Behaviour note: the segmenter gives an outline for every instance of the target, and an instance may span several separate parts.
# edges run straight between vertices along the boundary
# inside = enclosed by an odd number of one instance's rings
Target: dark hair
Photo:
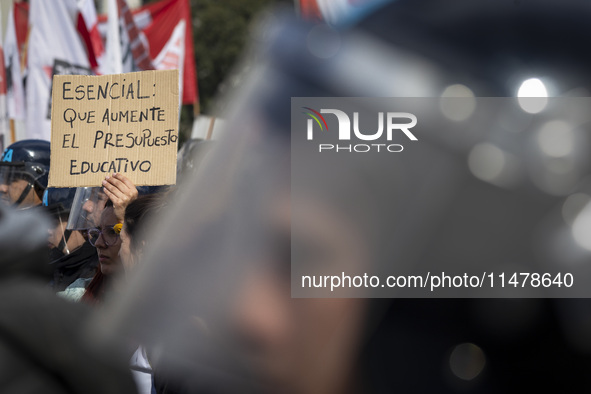
[[[124,222],[125,230],[130,239],[131,252],[133,253],[140,249],[145,237],[144,232],[146,224],[155,214],[159,213],[166,204],[165,194],[158,193],[141,196],[129,204],[126,208],[124,218]]]

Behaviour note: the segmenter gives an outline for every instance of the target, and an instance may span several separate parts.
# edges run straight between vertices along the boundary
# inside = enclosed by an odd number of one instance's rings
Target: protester
[[[87,285],[81,300],[91,303],[99,303],[103,301],[108,287],[111,285],[113,278],[122,271],[122,266],[118,254],[121,243],[117,228],[118,221],[114,213],[114,208],[111,202],[107,201],[98,226],[88,231],[89,241],[95,247],[99,262],[99,268]]]
[[[90,198],[83,202],[80,198],[78,205],[82,207],[81,211],[88,213],[88,215],[80,215],[76,222],[78,226],[94,222],[98,212],[101,212],[96,226],[88,229],[87,234],[90,244],[97,249],[92,251],[98,256],[98,268],[92,277],[81,279],[73,283],[63,294],[67,298],[77,301],[79,299],[92,303],[101,303],[104,299],[106,290],[111,284],[113,279],[122,271],[121,262],[118,256],[121,242],[119,234],[121,230],[123,215],[126,205],[137,197],[138,193],[137,189],[129,179],[121,174],[113,174],[113,177],[106,177],[105,183],[105,193],[94,190],[94,196],[105,196],[101,198]],[[101,209],[101,201],[106,198],[104,208]],[[106,195],[111,195],[116,203],[109,199]],[[121,218],[117,217],[118,212]]]
[[[50,160],[50,146],[49,142],[41,140],[23,140],[14,143],[6,148],[0,160],[0,199],[3,203],[11,205],[19,209],[28,208],[34,206],[41,205],[44,191],[47,186]]]

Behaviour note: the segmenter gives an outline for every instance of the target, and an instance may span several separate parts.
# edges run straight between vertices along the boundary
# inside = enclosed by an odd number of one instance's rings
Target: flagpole
[[[122,58],[119,33],[119,17],[118,6],[116,0],[108,0],[108,7],[107,11],[108,15],[108,24],[106,46],[107,60],[109,64],[110,72],[114,74],[119,74],[123,72],[122,67]]]
[[[217,117],[211,117],[209,125],[207,134],[205,139],[207,140],[211,140],[213,131],[216,118]]]
[[[15,142],[16,142],[16,138],[15,125],[14,119],[10,119],[9,121],[11,138],[11,144]]]

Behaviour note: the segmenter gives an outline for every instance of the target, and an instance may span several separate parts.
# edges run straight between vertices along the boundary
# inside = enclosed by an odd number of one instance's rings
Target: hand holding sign
[[[113,203],[115,215],[121,224],[123,221],[126,207],[138,197],[138,191],[134,184],[126,177],[121,174],[117,173],[110,177],[108,175],[103,182],[103,189],[105,193]]]
[[[51,167],[49,175],[49,187],[100,186],[107,175],[115,173],[124,174],[134,185],[163,185],[176,183],[176,154],[177,150],[179,101],[178,70],[164,70],[102,76],[54,75],[52,95]]]

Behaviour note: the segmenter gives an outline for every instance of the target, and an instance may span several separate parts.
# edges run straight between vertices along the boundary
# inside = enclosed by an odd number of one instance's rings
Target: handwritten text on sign
[[[177,70],[150,71],[104,76],[58,75],[54,76],[52,96],[51,165],[49,176],[49,187],[99,186],[106,175],[118,172],[123,173],[137,185],[157,185],[174,184],[176,180],[176,159],[178,135],[178,120],[179,90]]]

